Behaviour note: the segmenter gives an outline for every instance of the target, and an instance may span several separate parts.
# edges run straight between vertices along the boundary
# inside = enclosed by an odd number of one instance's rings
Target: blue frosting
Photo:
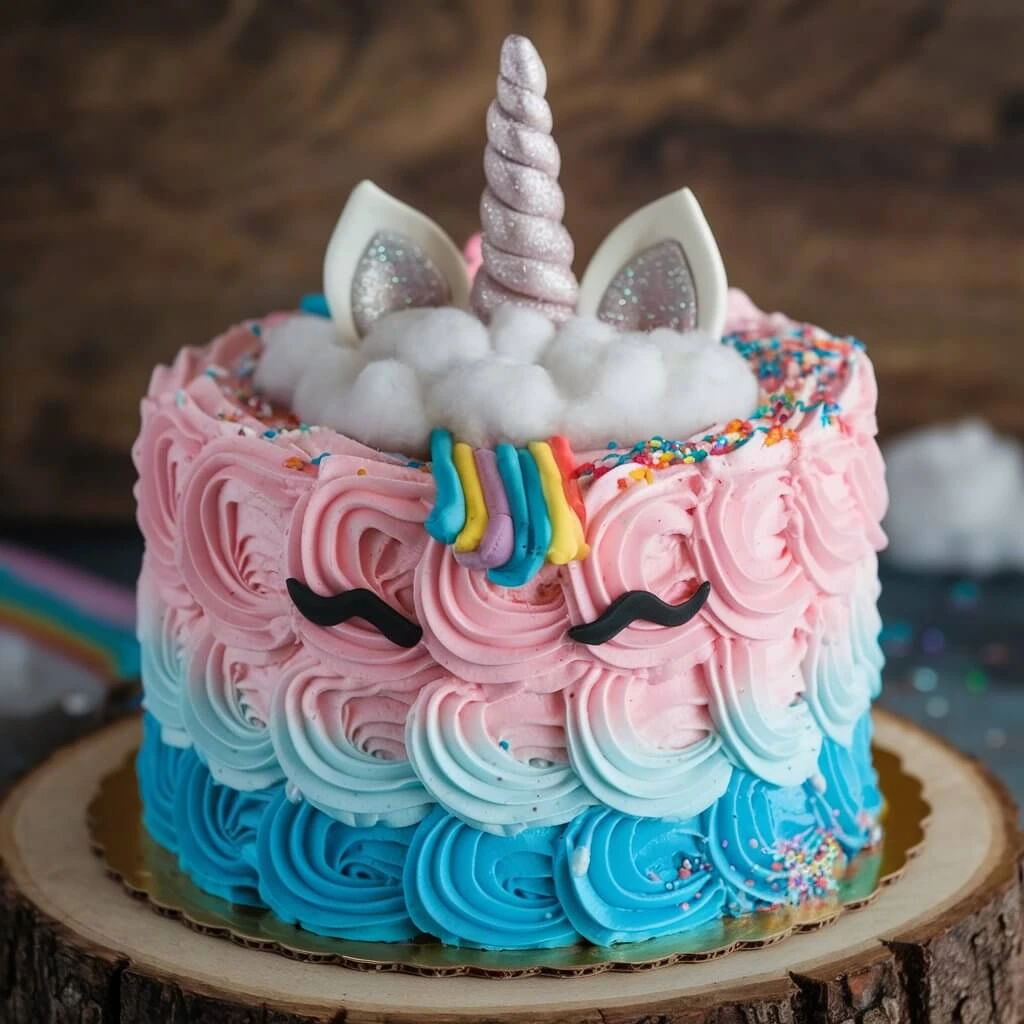
[[[556,863],[556,887],[570,921],[584,938],[598,945],[640,941],[659,936],[688,931],[719,919],[725,893],[719,874],[709,862],[707,841],[697,817],[686,821],[631,817],[607,808],[591,808],[565,826]]]
[[[871,758],[872,725],[870,715],[866,713],[856,722],[851,747],[847,748],[832,740],[825,738],[819,760],[820,779],[816,788],[812,780],[805,784],[812,808],[820,825],[832,832],[849,855],[854,855],[870,842],[882,806],[883,800]]]
[[[799,883],[797,864],[812,861],[822,845],[824,839],[806,792],[801,786],[781,787],[770,784],[746,772],[734,772],[725,794],[705,813],[711,858],[728,888],[727,910],[736,914],[791,901]]]
[[[528,556],[530,514],[519,456],[514,447],[508,444],[499,444],[495,450],[497,468],[509,503],[509,511],[512,522],[514,539],[512,555],[504,565],[488,570],[488,579],[495,584],[507,587],[522,586],[530,577],[534,562]]]
[[[529,829],[512,836],[486,834],[460,821],[438,807],[416,828],[405,869],[405,885],[411,917],[421,931],[437,936],[446,944],[492,949],[547,948],[574,944],[579,938],[560,905],[553,877],[554,855],[561,829],[554,827]]]
[[[318,293],[309,293],[301,297],[299,305],[300,311],[307,314],[326,318],[330,318],[330,310],[325,295]]]
[[[857,723],[849,749],[827,739],[820,754],[817,776],[801,786],[779,787],[737,768],[724,795],[701,815],[684,821],[633,817],[603,806],[588,808],[564,826],[530,829],[510,837],[481,832],[439,807],[416,826],[349,827],[305,802],[290,802],[283,787],[244,793],[215,782],[194,752],[166,745],[157,720],[147,714],[137,766],[146,829],[160,844],[177,853],[181,866],[203,890],[236,902],[268,906],[279,918],[324,935],[367,941],[407,941],[424,932],[459,946],[514,949],[566,946],[584,939],[600,946],[644,940],[714,925],[720,918],[780,904],[833,895],[845,853],[852,855],[869,841],[882,803],[870,757],[871,723],[867,714]]]
[[[259,894],[255,852],[258,828],[273,794],[272,790],[241,792],[216,782],[208,769],[190,749],[180,761],[174,809],[174,819],[179,842],[179,865],[201,889],[234,903],[251,906],[264,906]]]
[[[466,510],[464,490],[453,460],[454,441],[450,432],[436,428],[430,435],[431,466],[435,484],[435,504],[425,522],[425,529],[435,539],[444,544],[453,544],[466,523]]]
[[[401,941],[413,938],[417,931],[407,911],[402,875],[414,827],[394,828],[379,825],[367,828],[348,827],[305,802],[291,803],[282,788],[277,791],[261,822],[256,846],[260,896],[279,918],[320,934],[369,941]]]
[[[136,771],[143,810],[142,819],[146,830],[162,846],[174,853],[178,852],[178,836],[174,815],[175,794],[178,787],[179,767],[190,751],[165,744],[161,736],[161,724],[150,714],[146,713],[143,718],[143,740],[136,759]]]

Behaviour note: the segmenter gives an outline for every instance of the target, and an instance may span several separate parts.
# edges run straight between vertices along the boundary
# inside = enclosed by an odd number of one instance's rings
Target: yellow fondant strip
[[[482,487],[475,461],[473,447],[463,442],[458,442],[454,445],[452,458],[463,488],[466,507],[466,518],[465,525],[454,541],[454,548],[458,553],[467,553],[477,549],[488,526],[488,515]]]
[[[527,446],[537,465],[541,480],[542,489],[552,528],[552,537],[547,556],[550,562],[557,565],[564,565],[571,561],[584,559],[589,552],[580,521],[566,499],[562,478],[557,462],[547,442],[532,442]]]

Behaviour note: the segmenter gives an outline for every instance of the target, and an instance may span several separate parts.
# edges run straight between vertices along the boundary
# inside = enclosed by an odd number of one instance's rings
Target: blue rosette
[[[174,807],[175,826],[177,831],[179,867],[203,890],[236,904],[251,906],[264,906],[259,894],[255,847],[259,825],[273,795],[273,790],[242,792],[216,782],[207,767],[193,751],[187,751],[181,767]]]
[[[291,803],[283,790],[278,790],[261,821],[256,850],[260,896],[280,919],[319,934],[352,940],[398,942],[413,938],[418,932],[408,914],[402,883],[403,869],[414,827],[394,828],[382,825],[363,828],[345,825],[305,802]]]
[[[847,747],[826,738],[819,759],[819,776],[804,784],[811,808],[821,826],[831,831],[849,856],[854,856],[872,841],[883,802],[871,756],[872,725],[870,713],[864,713],[856,724],[851,744]]]
[[[558,895],[571,923],[584,938],[599,946],[638,941],[689,931],[719,919],[724,899],[723,883],[708,855],[708,842],[697,817],[682,821],[628,816],[610,809],[592,808],[565,827],[559,846],[555,872]]]
[[[143,718],[143,740],[136,759],[136,771],[142,805],[142,820],[147,831],[154,840],[173,853],[178,853],[178,835],[174,815],[175,794],[178,787],[182,763],[189,757],[190,750],[169,745],[162,740],[162,726],[152,714],[146,713]]]
[[[554,827],[528,829],[513,836],[499,836],[473,828],[438,807],[416,827],[405,871],[405,886],[411,916],[420,930],[439,937],[444,944],[489,949],[551,948],[574,944],[579,938],[560,907],[553,879],[554,856],[561,829]]]

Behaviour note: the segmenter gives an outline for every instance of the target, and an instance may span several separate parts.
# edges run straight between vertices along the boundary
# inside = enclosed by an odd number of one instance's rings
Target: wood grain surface
[[[243,317],[286,305],[317,286],[325,241],[351,187],[364,176],[425,210],[459,239],[476,230],[485,108],[493,93],[498,46],[509,30],[531,34],[547,62],[568,207],[581,265],[607,231],[637,206],[685,183],[696,189],[716,233],[731,277],[759,302],[865,338],[880,373],[882,429],[890,433],[933,418],[977,412],[1024,436],[1024,349],[1018,337],[1024,293],[1024,14],[1019,0],[560,0],[202,0],[51,2],[5,10],[0,34],[0,420],[0,517],[120,521],[132,516],[130,444],[136,430],[138,400],[151,366]]]

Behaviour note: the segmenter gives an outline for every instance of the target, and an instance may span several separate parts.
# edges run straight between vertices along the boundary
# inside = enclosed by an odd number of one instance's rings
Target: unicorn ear
[[[470,284],[463,256],[445,232],[425,215],[397,200],[367,180],[362,182],[353,190],[330,239],[324,260],[324,291],[331,317],[343,339],[350,341],[361,339],[381,316],[402,309],[452,305],[467,308]]]
[[[594,315],[627,331],[646,331],[665,326],[681,331],[699,328],[717,337],[722,333],[726,317],[727,284],[725,270],[714,236],[691,190],[684,188],[643,207],[618,225],[599,247],[582,278],[577,309],[581,315]]]

